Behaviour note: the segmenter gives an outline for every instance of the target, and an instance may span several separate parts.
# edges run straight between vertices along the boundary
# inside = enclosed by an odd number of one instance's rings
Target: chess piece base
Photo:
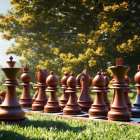
[[[140,106],[134,106],[131,111],[131,116],[134,118],[140,118]]]
[[[114,121],[130,121],[130,112],[126,109],[128,108],[115,108],[111,107],[111,109],[108,113],[108,119]]]
[[[42,101],[37,100],[36,99],[32,105],[32,110],[36,111],[40,111],[44,110],[44,106],[45,106],[47,101],[46,100],[44,101],[40,100]]]
[[[89,108],[90,109],[93,102],[86,102],[78,101],[79,104],[82,110],[83,111],[88,112]]]
[[[106,117],[108,112],[108,110],[105,106],[101,105],[92,105],[92,106],[89,110],[89,116],[98,117],[104,117],[102,116]]]
[[[48,100],[47,105],[45,105],[44,110],[44,112],[49,113],[54,113],[61,112],[61,107],[58,102],[49,102]]]
[[[73,105],[69,104],[67,104],[63,110],[63,114],[66,115],[77,115],[81,114],[82,111],[81,110],[80,106],[77,104],[74,105],[73,103]]]
[[[32,107],[32,99],[20,99],[19,102],[23,107]]]

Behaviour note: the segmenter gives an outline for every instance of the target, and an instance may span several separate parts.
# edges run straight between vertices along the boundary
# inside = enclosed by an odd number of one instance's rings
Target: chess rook
[[[38,95],[36,99],[33,103],[32,106],[32,110],[34,110],[43,111],[44,109],[44,107],[48,99],[45,91],[47,86],[46,82],[47,74],[47,69],[42,69],[44,70],[39,70],[37,73],[37,78],[38,84],[37,85],[39,92],[38,90]]]

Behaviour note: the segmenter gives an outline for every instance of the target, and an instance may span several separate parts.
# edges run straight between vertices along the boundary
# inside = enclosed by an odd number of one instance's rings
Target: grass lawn
[[[94,121],[85,122],[78,120],[71,120],[73,119],[64,120],[53,115],[41,114],[28,114],[27,116],[30,120],[21,124],[16,125],[16,124],[11,125],[9,124],[3,124],[5,123],[0,124],[0,140],[23,140],[21,139],[27,140],[25,139],[32,140],[46,140],[44,139],[53,140],[55,139],[60,140],[62,139],[67,140],[94,140],[92,139],[99,140],[140,140],[140,126],[133,126],[126,124],[118,125],[120,124],[114,123],[109,123],[107,124],[102,122]]]

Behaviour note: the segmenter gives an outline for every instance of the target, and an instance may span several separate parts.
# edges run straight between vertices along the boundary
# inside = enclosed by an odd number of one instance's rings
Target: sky
[[[7,41],[2,39],[1,36],[1,32],[0,35],[0,66],[7,66],[6,61],[10,58],[8,57],[12,55],[6,55],[6,51],[10,46],[12,42],[13,41]],[[6,14],[4,13],[8,12],[6,11],[12,8],[11,7],[9,3],[10,0],[0,0],[0,13]],[[12,54],[13,57],[15,61],[18,61],[20,58]]]

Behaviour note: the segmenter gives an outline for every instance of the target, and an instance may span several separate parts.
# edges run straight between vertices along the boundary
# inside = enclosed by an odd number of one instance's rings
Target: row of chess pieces
[[[62,86],[61,88],[63,92],[59,102],[55,93],[58,92],[58,80],[53,71],[51,71],[49,76],[47,76],[47,69],[43,69],[38,71],[35,75],[37,83],[33,88],[37,90],[32,100],[29,88],[31,80],[31,76],[29,73],[29,68],[25,67],[23,70],[23,73],[20,78],[22,82],[23,87],[23,91],[20,100],[19,98],[19,103],[24,107],[31,107],[33,111],[43,111],[47,113],[57,113],[63,111],[63,115],[78,115],[83,112],[88,112],[90,117],[97,118],[103,118],[108,117],[108,119],[116,121],[130,121],[131,116],[134,117],[140,118],[140,71],[137,72],[134,78],[137,84],[135,85],[138,87],[138,91],[136,100],[133,106],[133,109],[127,93],[131,92],[130,91],[129,83],[130,85],[130,79],[127,74],[129,67],[123,65],[123,58],[116,58],[116,66],[109,67],[113,73],[113,78],[114,80],[113,87],[108,87],[110,81],[108,77],[106,72],[100,73],[99,71],[92,81],[88,73],[87,68],[75,78],[72,72],[69,77],[67,72],[65,72],[61,80]],[[2,98],[3,103],[1,104],[0,109],[2,109],[5,105],[12,107],[16,99],[10,99],[10,93],[12,94],[12,88],[14,89],[18,85],[16,79],[16,74],[13,74],[10,79],[10,71],[15,69],[17,72],[16,68],[11,67],[13,62],[12,57],[8,63],[9,68],[2,69],[6,75],[6,81],[3,85],[7,86],[9,91],[4,100],[4,94],[3,90],[0,94]],[[110,103],[108,99],[107,93],[110,88],[114,89],[114,94],[113,101]],[[92,92],[96,92],[96,96],[94,102],[90,96],[89,88],[93,82],[93,88]],[[80,94],[79,99],[76,94],[80,89]],[[50,92],[50,96],[48,100],[46,92]],[[9,106],[8,98],[13,102]],[[138,66],[138,70],[140,70],[140,66]],[[1,118],[1,113],[0,116]]]

